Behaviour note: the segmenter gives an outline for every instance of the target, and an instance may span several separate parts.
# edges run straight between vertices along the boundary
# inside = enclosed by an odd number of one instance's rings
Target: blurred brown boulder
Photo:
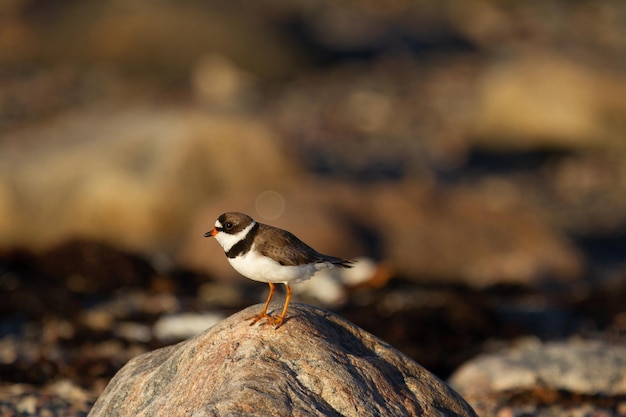
[[[475,110],[473,134],[481,145],[497,149],[542,149],[551,148],[575,150],[602,147],[623,147],[624,125],[618,121],[626,119],[626,79],[623,75],[588,67],[583,64],[561,57],[555,52],[545,52],[536,54],[522,54],[510,60],[493,64],[485,70],[479,85]]]
[[[419,183],[374,186],[361,194],[360,201],[351,207],[358,221],[371,229],[371,234],[380,239],[381,256],[388,261],[399,275],[422,281],[459,282],[479,287],[503,283],[532,285],[546,279],[573,279],[581,276],[584,265],[581,256],[574,246],[557,230],[550,226],[541,211],[525,203],[519,197],[506,197],[513,190],[497,190],[493,192],[481,192],[479,188],[462,188],[438,189]]]
[[[116,69],[123,73],[154,77],[175,78],[187,75],[190,68],[205,54],[221,54],[233,60],[244,68],[265,77],[281,76],[298,66],[298,53],[291,40],[280,33],[267,17],[267,7],[251,5],[244,14],[240,7],[222,7],[211,1],[201,5],[170,3],[159,3],[135,5],[113,0],[99,3],[58,3],[41,6],[19,1],[9,17],[7,30],[0,32],[0,60],[11,62],[18,58],[23,62],[63,63],[70,65]]]
[[[74,236],[100,240],[141,251],[162,250],[173,247],[187,228],[193,213],[205,198],[234,189],[244,192],[263,189],[296,179],[300,174],[280,147],[278,138],[262,123],[250,117],[222,115],[218,117],[201,111],[185,109],[129,107],[116,110],[95,109],[73,113],[43,126],[15,133],[6,138],[0,157],[0,187],[2,220],[0,224],[0,246],[20,245],[37,248]]]

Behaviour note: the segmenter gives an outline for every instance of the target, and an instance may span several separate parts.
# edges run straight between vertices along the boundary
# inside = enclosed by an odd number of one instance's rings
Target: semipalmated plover
[[[280,327],[285,319],[292,292],[290,283],[302,281],[309,279],[319,270],[326,268],[339,267],[350,268],[352,261],[322,254],[313,249],[288,231],[257,222],[246,214],[234,212],[221,214],[216,221],[213,229],[203,236],[208,237],[215,237],[224,250],[229,262],[236,271],[248,278],[257,281],[268,283],[270,288],[269,295],[261,312],[249,318],[253,320],[251,325],[262,319],[266,319],[268,323]],[[286,287],[286,298],[281,315],[272,317],[266,313],[275,289],[274,283],[283,283]]]

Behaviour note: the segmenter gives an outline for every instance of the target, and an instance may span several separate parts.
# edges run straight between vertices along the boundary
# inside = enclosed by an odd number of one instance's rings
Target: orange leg
[[[269,295],[262,310],[259,314],[252,316],[245,320],[249,320],[253,319],[253,320],[250,325],[252,325],[256,323],[260,320],[265,318],[270,319],[272,318],[267,314],[267,310],[274,293],[275,289],[274,283],[269,283],[270,289]]]
[[[281,315],[278,317],[274,317],[270,319],[271,324],[274,324],[276,329],[280,327],[283,323],[285,319],[292,294],[292,290],[290,286],[286,283],[285,282],[286,290],[286,297],[284,306]]]

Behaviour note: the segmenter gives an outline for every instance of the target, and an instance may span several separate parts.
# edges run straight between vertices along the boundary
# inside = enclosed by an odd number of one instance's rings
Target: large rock
[[[513,404],[518,408],[560,403],[564,406],[570,404],[573,397],[578,407],[593,405],[595,399],[604,399],[595,406],[615,405],[622,402],[626,394],[626,347],[597,340],[582,340],[574,339],[570,341],[543,343],[535,339],[526,339],[516,346],[493,353],[481,355],[470,361],[457,370],[450,379],[451,384],[460,391],[476,409],[479,414],[485,416],[496,415],[499,408]],[[523,403],[512,401],[515,397],[524,399]]]
[[[612,345],[596,340],[574,340],[566,342],[543,343],[531,339],[518,346],[496,353],[479,356],[463,366],[452,376],[451,381],[463,392],[471,392],[477,389],[499,393],[515,390],[531,390],[539,385],[553,389],[585,395],[620,396],[626,395],[626,346]]]
[[[251,326],[245,319],[261,309],[260,305],[253,306],[234,315],[190,340],[145,354],[131,360],[111,381],[90,412],[89,416],[248,416],[252,415],[377,416],[476,416],[471,407],[447,385],[402,353],[342,318],[325,310],[295,303],[290,308],[290,318],[278,329],[263,324]]]

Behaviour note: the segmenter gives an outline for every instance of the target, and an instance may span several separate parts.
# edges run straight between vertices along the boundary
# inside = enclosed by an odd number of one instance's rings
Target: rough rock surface
[[[563,342],[543,343],[535,339],[527,339],[517,346],[495,353],[481,355],[462,366],[450,379],[451,384],[472,404],[480,415],[497,415],[498,411],[517,403],[516,407],[521,407],[521,403],[537,403],[545,405],[560,403],[580,407],[624,408],[626,395],[626,347],[595,340],[574,340]]]
[[[481,356],[464,365],[453,377],[454,384],[464,391],[477,387],[477,382],[488,382],[488,390],[501,392],[511,390],[532,389],[538,385],[585,395],[626,395],[626,347],[609,345],[605,342],[590,340],[575,340],[568,342],[543,343],[531,340],[521,345],[499,353]]]
[[[393,416],[476,416],[471,407],[447,385],[402,353],[342,318],[323,309],[295,304],[290,307],[290,318],[278,329],[263,324],[250,326],[245,319],[258,311],[262,306],[255,305],[232,316],[190,340],[145,354],[131,360],[111,381],[91,411],[89,416],[197,416],[238,415]]]

